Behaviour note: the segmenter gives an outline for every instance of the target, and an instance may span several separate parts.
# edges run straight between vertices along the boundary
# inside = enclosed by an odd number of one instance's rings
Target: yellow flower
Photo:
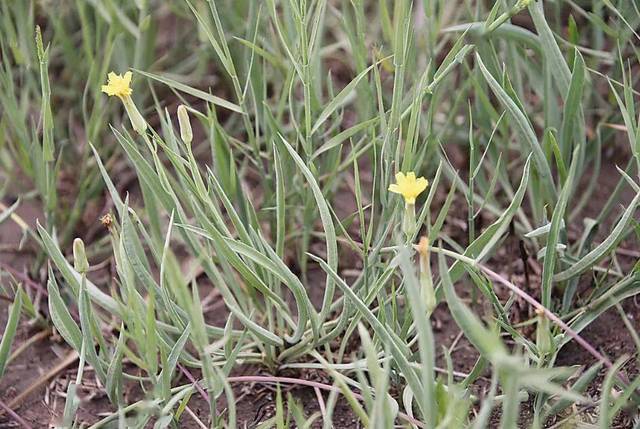
[[[390,185],[388,191],[395,193],[400,194],[404,197],[406,204],[415,204],[416,197],[425,190],[428,185],[428,181],[423,177],[417,178],[414,172],[408,172],[406,175],[399,171],[396,175],[396,183]]]
[[[144,119],[138,110],[131,96],[132,92],[130,85],[132,77],[131,71],[127,71],[124,76],[111,72],[108,75],[108,81],[107,85],[102,85],[101,91],[111,96],[117,96],[122,101],[135,131],[142,135],[144,134],[147,128],[147,125]]]
[[[108,75],[108,81],[107,85],[102,85],[102,91],[110,96],[117,96],[122,99],[123,98],[132,95],[132,90],[130,86],[132,75],[131,71],[127,71],[124,76],[111,72]]]

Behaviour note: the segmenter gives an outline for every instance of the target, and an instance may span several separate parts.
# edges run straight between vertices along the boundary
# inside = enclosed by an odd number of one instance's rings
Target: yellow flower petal
[[[101,90],[105,93],[110,96],[117,96],[121,98],[129,96],[133,93],[130,85],[132,77],[132,73],[129,71],[122,76],[111,71],[108,75],[108,81],[106,85],[102,85]]]
[[[426,189],[428,185],[428,181],[423,177],[417,179],[416,186],[417,184],[418,194],[421,193]]]
[[[416,197],[424,191],[428,187],[428,182],[424,177],[416,178],[415,172],[408,172],[405,174],[399,171],[396,175],[396,184],[389,185],[389,191],[395,193],[401,194],[404,198],[407,204],[415,204]]]

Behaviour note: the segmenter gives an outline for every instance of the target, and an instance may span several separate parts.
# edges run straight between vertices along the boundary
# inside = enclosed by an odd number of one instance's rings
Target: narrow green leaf
[[[554,281],[559,282],[567,280],[582,273],[592,267],[602,258],[612,250],[623,237],[635,211],[640,201],[640,193],[638,193],[631,202],[625,211],[610,235],[605,239],[595,248],[590,252],[581,258],[569,268],[557,274],[553,278]]]
[[[585,81],[586,68],[583,57],[577,49],[575,51],[575,62],[568,92],[565,98],[563,113],[563,119],[560,137],[560,145],[562,152],[563,159],[567,161],[574,145],[580,145],[584,137],[584,120],[582,112],[582,103],[583,89]]]
[[[311,254],[309,256],[317,262],[328,275],[332,277],[347,299],[353,303],[359,312],[385,344],[389,346],[392,354],[400,370],[402,375],[407,381],[417,399],[417,403],[422,413],[428,412],[420,407],[428,402],[422,397],[424,390],[421,383],[414,370],[409,363],[407,356],[407,350],[403,350],[385,324],[382,323],[371,311],[367,306],[353,291],[351,287],[345,283],[325,261]]]
[[[328,265],[332,270],[336,270],[338,265],[338,260],[337,241],[333,222],[327,202],[313,174],[298,154],[284,138],[282,135],[279,135],[282,143],[308,182],[311,189],[319,211],[325,234],[325,238],[327,249],[327,259]],[[319,323],[323,322],[328,313],[333,300],[334,290],[335,286],[331,276],[327,276],[325,291],[321,312],[319,318]]]
[[[51,259],[64,278],[70,285],[76,294],[79,293],[81,277],[63,256],[58,246],[54,241],[46,230],[38,223],[37,227],[45,249]],[[116,301],[110,296],[104,293],[91,282],[87,280],[87,290],[89,294],[96,303],[116,316],[120,316],[120,309]]]
[[[443,254],[439,254],[439,271],[441,274],[442,283],[446,300],[452,315],[456,323],[464,333],[467,338],[480,352],[486,359],[495,364],[501,361],[508,355],[506,350],[498,335],[494,332],[487,329],[474,313],[463,303],[456,293]]]
[[[17,329],[22,307],[22,294],[19,289],[15,296],[14,302],[10,307],[8,319],[0,341],[0,380],[5,372],[7,362],[11,348]]]
[[[326,106],[319,115],[311,130],[311,135],[313,135],[332,113],[345,102],[347,98],[353,91],[361,80],[368,74],[371,69],[385,59],[383,59],[373,64],[361,72],[334,97]]]
[[[547,237],[546,250],[544,258],[543,271],[541,283],[541,291],[542,289],[541,299],[542,305],[547,308],[551,308],[552,281],[556,260],[557,246],[559,243],[559,238],[560,228],[564,218],[567,205],[574,188],[574,181],[577,168],[579,148],[574,149],[573,159],[568,176],[564,186],[561,191],[553,212],[550,231]]]
[[[360,131],[365,129],[370,126],[374,126],[380,119],[376,117],[371,119],[361,122],[339,133],[330,139],[315,151],[311,157],[313,160],[323,153],[339,145]]]
[[[552,197],[555,193],[555,187],[552,178],[551,171],[537,138],[534,130],[531,124],[523,112],[519,109],[517,105],[489,72],[478,54],[476,54],[476,59],[483,75],[494,93],[513,118],[516,126],[521,135],[527,143],[532,153],[539,174],[544,184],[548,190]]]
[[[53,324],[67,343],[77,351],[80,352],[82,345],[82,334],[78,326],[71,316],[61,296],[53,273],[50,272],[47,289],[49,297],[49,310]]]
[[[437,414],[437,408],[435,386],[435,375],[434,371],[435,361],[435,346],[433,333],[431,327],[431,323],[428,316],[429,311],[420,291],[420,286],[411,259],[410,253],[406,247],[402,247],[398,255],[404,283],[408,294],[410,307],[418,337],[418,348],[420,356],[420,371],[422,387],[425,393],[421,396],[424,402],[420,408],[425,412],[425,420],[429,420],[434,421]]]
[[[245,114],[242,108],[236,104],[206,92],[191,87],[168,77],[164,75],[160,75],[136,69],[133,70],[149,78],[153,79],[179,91],[186,93],[200,99],[238,113]]]

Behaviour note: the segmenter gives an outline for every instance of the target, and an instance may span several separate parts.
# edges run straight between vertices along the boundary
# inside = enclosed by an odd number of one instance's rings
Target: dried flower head
[[[111,214],[109,213],[108,213],[104,215],[99,219],[103,226],[109,229],[112,227],[113,223],[113,219]]]

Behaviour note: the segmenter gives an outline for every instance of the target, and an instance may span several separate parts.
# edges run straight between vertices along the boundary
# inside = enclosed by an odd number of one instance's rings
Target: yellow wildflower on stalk
[[[405,174],[399,171],[396,175],[396,183],[389,186],[388,191],[399,194],[403,196],[405,200],[405,212],[403,222],[403,229],[409,241],[415,230],[415,203],[417,196],[421,194],[428,186],[428,182],[424,177],[416,178],[416,174],[413,172],[408,172]]]
[[[424,191],[428,185],[428,181],[423,177],[417,178],[414,172],[408,172],[406,175],[399,171],[396,175],[396,183],[390,185],[388,190],[394,193],[401,194],[405,199],[405,203],[415,205],[416,197]]]
[[[132,78],[132,74],[130,70],[123,74],[125,76],[112,72],[108,73],[108,81],[106,85],[102,85],[102,92],[103,92],[110,96],[117,96],[123,103],[132,125],[135,131],[142,135],[146,130],[147,124],[137,108],[131,97],[132,91],[130,86]]]

